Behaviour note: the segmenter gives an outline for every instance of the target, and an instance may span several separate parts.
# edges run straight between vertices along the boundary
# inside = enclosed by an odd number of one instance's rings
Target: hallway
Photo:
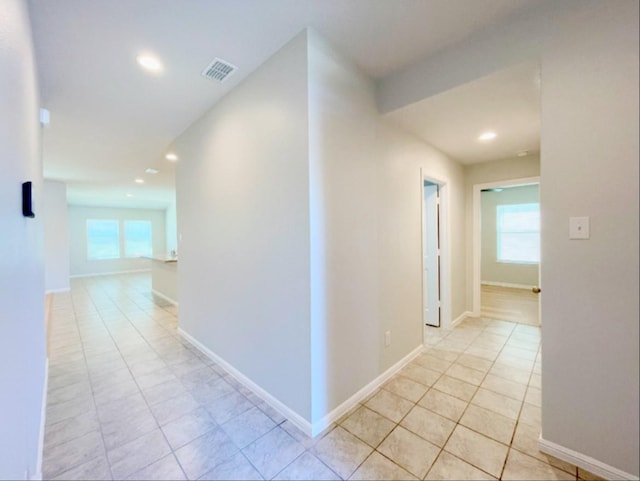
[[[310,439],[214,363],[177,335],[177,308],[151,295],[148,273],[73,279],[71,292],[53,296],[49,360],[49,377],[44,458],[44,478],[52,479],[577,479],[578,469],[537,451],[540,417],[540,330],[536,327],[482,319],[467,319],[453,330],[431,329],[425,350],[381,388],[316,439]]]

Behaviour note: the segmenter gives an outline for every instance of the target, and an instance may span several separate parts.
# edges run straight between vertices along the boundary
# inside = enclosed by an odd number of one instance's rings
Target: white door
[[[424,310],[423,317],[425,325],[440,327],[440,282],[439,221],[439,186],[431,183],[425,182],[424,187],[424,210],[423,255],[423,298]]]

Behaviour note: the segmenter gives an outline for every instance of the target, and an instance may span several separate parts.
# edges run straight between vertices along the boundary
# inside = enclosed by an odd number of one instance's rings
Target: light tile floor
[[[426,349],[391,380],[317,438],[310,439],[177,334],[177,311],[172,305],[151,295],[149,275],[140,274],[73,280],[71,293],[54,295],[49,363],[49,383],[44,456],[45,479],[254,479],[564,479],[589,478],[589,474],[537,451],[537,440],[540,427],[540,328],[487,319],[467,319],[453,330],[432,329],[428,334]]]

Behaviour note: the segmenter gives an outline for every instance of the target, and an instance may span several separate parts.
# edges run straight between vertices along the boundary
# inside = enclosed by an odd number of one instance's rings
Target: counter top
[[[144,256],[144,258],[154,261],[158,262],[169,263],[177,263],[178,259],[177,257],[173,258],[160,258],[154,257]]]

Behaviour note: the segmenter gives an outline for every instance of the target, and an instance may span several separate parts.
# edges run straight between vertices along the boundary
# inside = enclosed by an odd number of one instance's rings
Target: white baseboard
[[[628,473],[583,454],[544,439],[540,437],[538,442],[539,450],[566,462],[570,463],[601,477],[608,480],[637,480],[638,477]]]
[[[454,328],[467,317],[474,317],[472,312],[470,311],[465,311],[458,317],[451,322],[450,328]]]
[[[424,345],[420,345],[399,361],[377,377],[321,419],[311,425],[311,435],[315,436],[320,433],[354,407],[361,401],[371,394],[416,357],[424,349]]]
[[[45,363],[45,373],[43,387],[42,401],[41,410],[40,427],[38,443],[38,454],[37,458],[36,471],[30,479],[35,480],[43,480],[42,472],[43,458],[44,443],[46,420],[47,394],[48,394],[48,382],[49,360],[47,356]]]
[[[312,424],[254,382],[219,356],[207,348],[180,327],[178,333],[189,342],[232,375],[246,387],[252,391],[306,434],[313,437],[317,435],[372,393],[418,355],[425,348],[421,344],[406,356],[369,383],[321,419]]]
[[[137,269],[133,270],[115,271],[95,273],[83,274],[78,274],[70,275],[70,278],[83,278],[88,277],[105,276],[125,274],[140,273],[151,272],[151,269]]]
[[[485,281],[481,281],[481,285],[512,288],[525,289],[530,290],[537,286],[512,283],[499,282]]]
[[[50,294],[59,293],[70,292],[70,287],[64,287],[66,288],[61,288],[45,290],[45,295]]]
[[[194,346],[236,378],[242,384],[264,400],[268,404],[306,434],[310,436],[312,435],[311,423],[283,403],[254,382],[249,378],[218,355],[203,345],[192,336],[181,328],[178,328],[178,333]]]
[[[177,307],[179,306],[179,305],[177,301],[161,293],[155,289],[152,289],[152,293],[157,296],[169,302],[173,305]]]

